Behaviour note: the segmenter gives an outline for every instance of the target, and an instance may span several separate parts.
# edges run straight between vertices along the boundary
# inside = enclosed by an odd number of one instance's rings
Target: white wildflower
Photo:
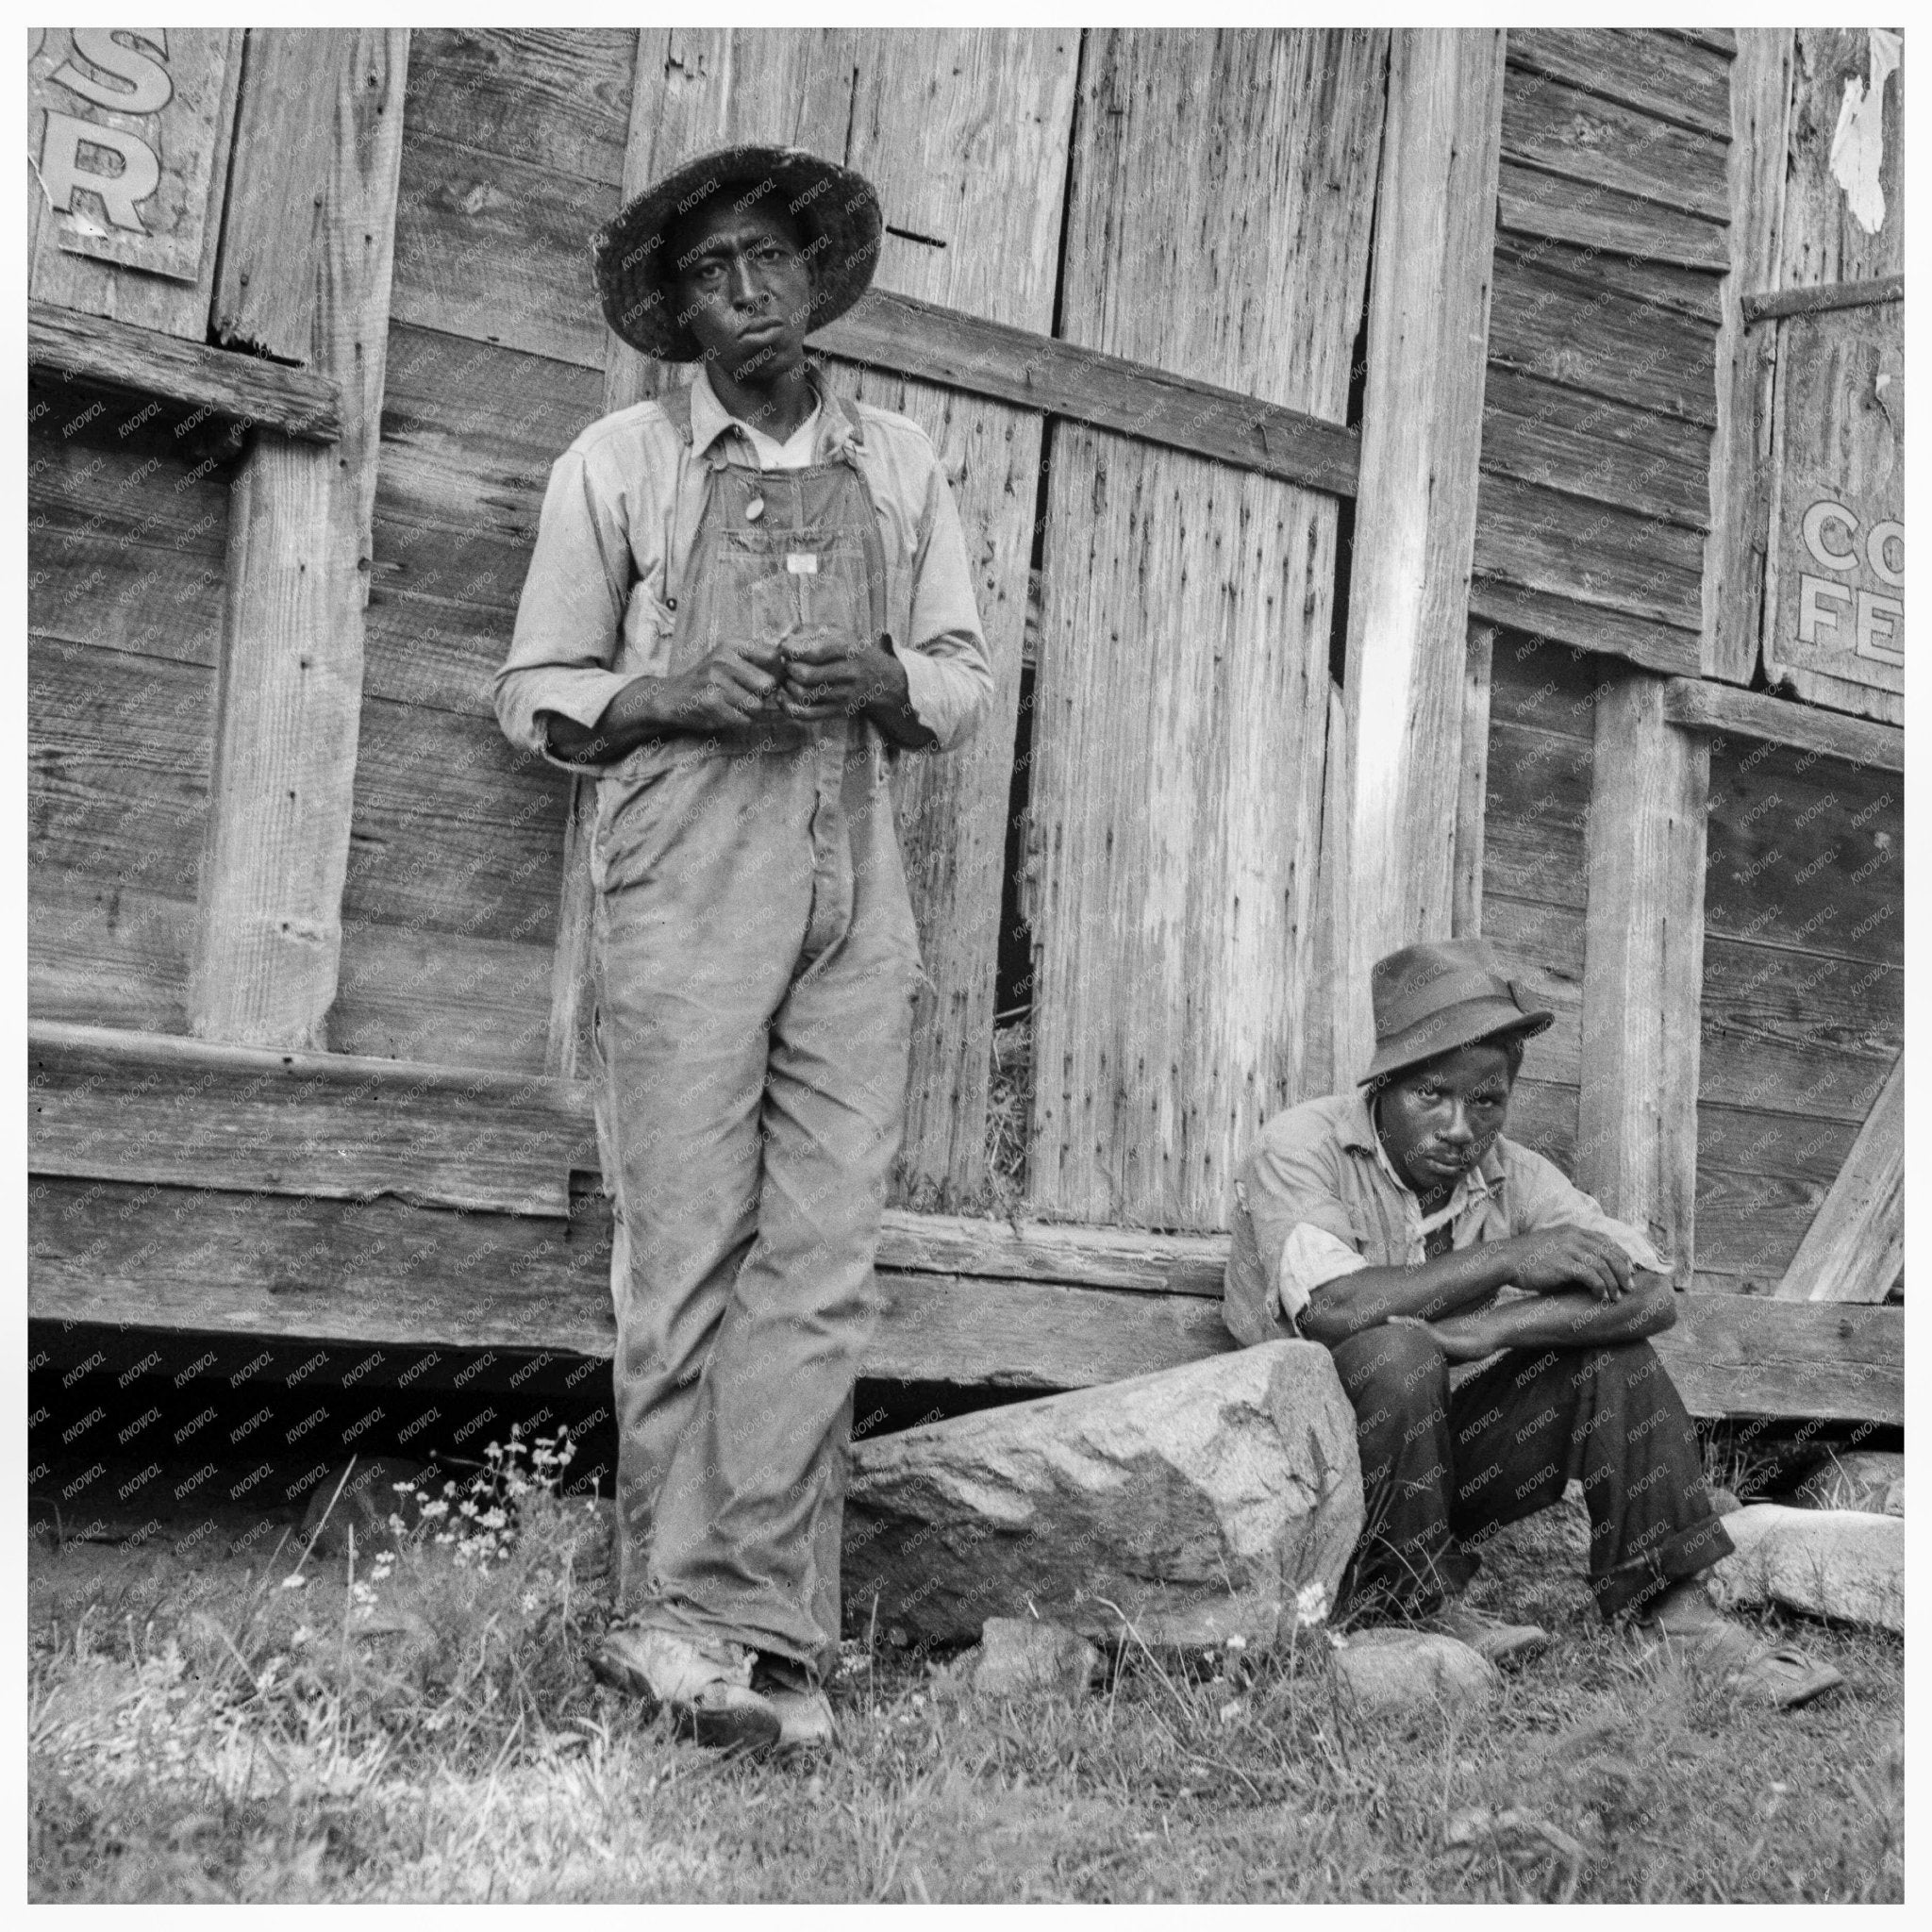
[[[1331,1607],[1325,1586],[1319,1578],[1300,1588],[1296,1596],[1297,1620],[1299,1624],[1318,1627],[1326,1621]]]

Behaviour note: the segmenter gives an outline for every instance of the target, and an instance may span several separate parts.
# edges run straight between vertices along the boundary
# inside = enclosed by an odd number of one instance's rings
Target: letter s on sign
[[[124,114],[145,114],[159,111],[173,97],[173,82],[164,65],[134,46],[115,39],[116,32],[145,41],[166,59],[165,29],[78,28],[72,30],[75,50],[92,65],[127,84],[115,88],[84,72],[70,58],[50,76],[57,83],[98,106]]]

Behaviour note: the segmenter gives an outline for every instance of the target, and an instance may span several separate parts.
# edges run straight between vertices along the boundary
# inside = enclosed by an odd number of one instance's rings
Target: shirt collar
[[[1350,1104],[1341,1127],[1342,1146],[1369,1155],[1391,1183],[1412,1200],[1419,1198],[1396,1172],[1374,1128],[1368,1098],[1358,1087],[1348,1096]],[[1459,1176],[1450,1195],[1448,1208],[1457,1211],[1500,1191],[1506,1178],[1499,1150],[1501,1136],[1497,1135],[1475,1166]]]
[[[721,436],[742,429],[742,424],[724,408],[709,382],[708,370],[702,364],[689,391],[693,456],[704,458]],[[851,431],[844,410],[837,407],[824,387],[821,372],[815,364],[807,363],[807,375],[820,411],[814,458],[819,460],[839,451],[851,440]]]

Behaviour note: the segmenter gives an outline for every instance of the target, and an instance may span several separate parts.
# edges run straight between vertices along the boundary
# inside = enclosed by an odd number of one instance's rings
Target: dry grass
[[[480,1570],[422,1541],[358,1598],[341,1561],[293,1591],[278,1585],[290,1560],[187,1565],[170,1555],[81,1546],[36,1553],[30,1567],[30,1890],[43,1900],[333,1900],[1901,1899],[1901,1645],[1884,1637],[1808,1626],[1803,1638],[1851,1680],[1836,1699],[1784,1718],[1740,1708],[1653,1665],[1596,1627],[1579,1587],[1555,1572],[1521,1574],[1557,1641],[1480,1720],[1421,1711],[1403,1724],[1360,1725],[1337,1713],[1324,1640],[1273,1659],[1126,1660],[1095,1696],[1019,1707],[974,1700],[944,1665],[853,1645],[836,1695],[847,1748],[819,1766],[725,1761],[686,1746],[588,1675],[581,1646],[606,1610],[601,1549],[582,1507],[533,1497],[501,1560]]]

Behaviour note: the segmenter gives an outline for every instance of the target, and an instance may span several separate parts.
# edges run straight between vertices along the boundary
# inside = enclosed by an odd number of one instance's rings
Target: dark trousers
[[[1401,1323],[1368,1329],[1333,1348],[1334,1360],[1356,1411],[1366,1503],[1365,1527],[1342,1586],[1345,1602],[1373,1613],[1422,1615],[1474,1578],[1479,1562],[1471,1547],[1488,1532],[1558,1502],[1572,1477],[1582,1482],[1591,1524],[1589,1582],[1604,1618],[1637,1607],[1675,1580],[1696,1574],[1733,1550],[1707,1491],[1699,1445],[1684,1406],[1659,1358],[1645,1341],[1597,1348],[1512,1349],[1452,1392],[1444,1353],[1424,1328]]]

